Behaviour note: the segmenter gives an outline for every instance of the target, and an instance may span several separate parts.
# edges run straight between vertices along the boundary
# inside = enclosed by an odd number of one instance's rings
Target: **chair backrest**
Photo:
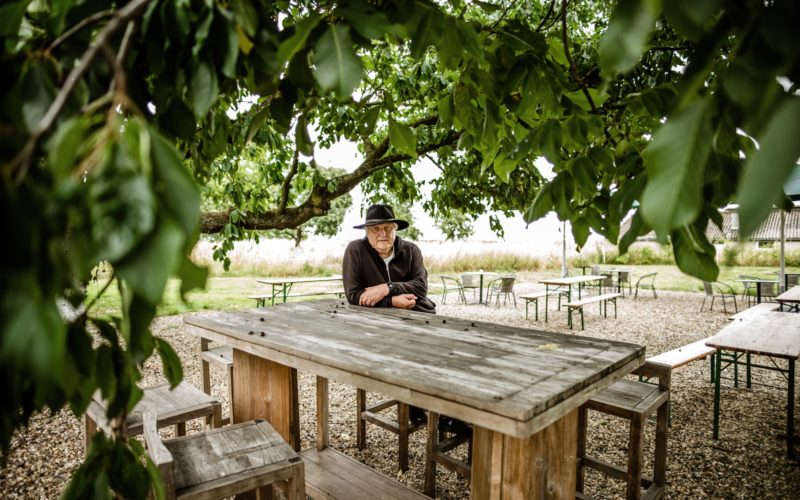
[[[785,276],[785,282],[788,289],[788,287],[797,286],[800,282],[800,274],[792,273],[786,273]]]
[[[591,267],[591,274],[594,275],[598,275],[600,274],[600,270],[599,266],[594,265],[592,266]]]
[[[619,271],[618,276],[620,277],[618,278],[620,283],[630,283],[631,279],[631,272],[629,271]]]
[[[704,281],[703,280],[703,284],[706,296],[713,296],[714,292],[713,288],[710,282]]]
[[[776,296],[776,283],[771,283],[759,282],[758,285],[760,293],[762,297],[772,297]]]
[[[613,274],[609,273],[601,273],[601,274],[606,277],[602,280],[602,285],[610,287],[614,285]]]
[[[515,277],[504,277],[500,279],[500,293],[512,293],[515,281]]]
[[[480,283],[479,276],[470,274],[461,274],[461,280],[463,287],[479,287]]]
[[[461,288],[461,282],[456,278],[448,276],[441,276],[442,283],[445,290],[452,288]]]

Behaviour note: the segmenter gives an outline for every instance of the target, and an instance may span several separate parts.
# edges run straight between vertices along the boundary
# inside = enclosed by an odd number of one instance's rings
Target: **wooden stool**
[[[398,435],[399,459],[399,469],[404,472],[408,470],[408,443],[409,435],[426,427],[421,424],[410,424],[409,419],[409,405],[396,400],[383,400],[367,408],[366,401],[366,391],[362,389],[357,389],[357,448],[362,451],[366,446],[366,423],[369,422]],[[397,421],[393,420],[379,413],[394,406],[397,406]]]
[[[129,437],[143,434],[143,412],[150,412],[157,415],[157,428],[176,425],[176,435],[181,436],[185,435],[185,422],[197,418],[206,417],[211,427],[215,428],[221,426],[221,404],[213,398],[197,389],[189,383],[181,382],[174,390],[170,389],[168,384],[145,389],[143,397],[126,418],[125,435]],[[85,450],[87,450],[90,442],[98,427],[110,434],[110,428],[106,415],[106,407],[98,390],[89,405],[84,416],[85,432]]]
[[[229,346],[220,346],[209,350],[209,340],[201,338],[200,351],[203,390],[206,394],[211,395],[210,371],[210,363],[227,371],[228,378],[228,401],[232,408],[233,400],[233,349]],[[231,422],[229,415],[222,418],[222,424],[225,425]]]
[[[304,464],[300,457],[281,437],[268,422],[261,420],[249,421],[193,435],[162,441],[158,433],[155,415],[147,411],[144,416],[144,434],[147,451],[160,473],[167,498],[222,498],[278,483],[285,482],[286,498],[290,500],[305,500]]]
[[[455,434],[449,434],[439,430],[439,415],[429,410],[428,415],[428,434],[426,456],[424,493],[434,499],[436,495],[436,465],[440,464],[466,478],[471,479],[472,437]],[[466,443],[468,447],[468,456],[466,462],[458,459],[446,453]]]
[[[641,487],[646,488],[644,495],[648,498],[661,498],[665,493],[669,390],[671,375],[671,366],[646,360],[644,365],[631,373],[648,378],[658,378],[658,385],[624,379],[618,381],[602,392],[596,395],[580,408],[578,418],[579,433],[578,437],[576,489],[580,497],[584,488],[584,467],[590,467],[627,482],[626,498],[631,499],[638,499],[642,497]],[[586,454],[586,438],[588,410],[593,410],[631,420],[627,469]],[[655,454],[654,452],[654,473],[652,478],[642,476],[643,448],[642,434],[645,420],[657,410]]]

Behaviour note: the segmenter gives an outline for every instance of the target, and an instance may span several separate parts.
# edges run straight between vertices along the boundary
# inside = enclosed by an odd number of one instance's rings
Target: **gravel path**
[[[800,463],[785,459],[785,381],[775,372],[754,371],[754,380],[779,387],[753,385],[753,389],[733,388],[731,382],[723,387],[721,439],[715,442],[711,438],[713,392],[707,362],[698,361],[674,371],[672,382],[672,424],[669,437],[668,498],[800,498]],[[601,318],[590,308],[586,314],[586,331],[572,333],[644,344],[648,357],[714,334],[728,321],[722,311],[699,311],[703,296],[696,293],[660,292],[657,300],[649,296],[619,301],[619,318]],[[6,466],[0,470],[0,498],[57,498],[83,455],[82,423],[66,410],[53,415],[37,414],[28,429],[16,432]],[[355,447],[355,388],[331,383],[331,442],[334,447],[418,490],[422,490],[425,446],[423,431],[412,436],[410,446],[410,471],[398,475],[395,436],[374,426],[368,426],[368,448],[360,453]],[[557,312],[551,303],[549,323],[524,319],[524,305],[496,307],[439,305],[439,314],[567,333],[565,311]],[[614,463],[624,464],[627,444],[627,427],[624,421],[590,413],[589,452]],[[157,318],[153,326],[155,333],[169,341],[181,356],[187,380],[200,387],[196,339],[182,332],[181,316]],[[314,437],[314,378],[301,372],[301,414],[303,447],[312,446]],[[469,482],[439,467],[437,482],[439,498],[468,498]],[[624,485],[589,471],[586,492],[599,498],[623,498]],[[162,381],[158,357],[146,362],[144,383],[149,386]],[[214,394],[227,405],[223,374],[212,370]],[[652,456],[654,421],[650,421],[645,440],[646,457]],[[524,293],[527,287],[518,284],[517,294]],[[189,429],[199,430],[198,423]]]

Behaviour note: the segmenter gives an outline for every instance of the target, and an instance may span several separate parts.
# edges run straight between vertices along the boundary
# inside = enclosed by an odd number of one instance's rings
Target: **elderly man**
[[[371,307],[393,307],[431,313],[435,313],[435,305],[427,296],[427,272],[424,266],[421,252],[417,246],[396,236],[396,231],[408,228],[408,222],[396,218],[390,205],[376,204],[368,207],[365,223],[353,227],[359,229],[363,228],[367,231],[365,238],[351,242],[346,249],[343,260],[343,281],[348,303]]]

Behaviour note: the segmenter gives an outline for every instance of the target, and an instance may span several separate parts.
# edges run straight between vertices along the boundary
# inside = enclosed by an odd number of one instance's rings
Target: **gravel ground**
[[[713,392],[707,362],[698,361],[674,371],[672,382],[672,425],[669,436],[667,497],[674,498],[800,498],[800,463],[785,458],[785,382],[778,373],[755,370],[755,381],[779,386],[753,385],[753,389],[733,388],[731,381],[723,387],[721,439],[715,442],[711,438]],[[659,292],[658,300],[649,296],[619,301],[618,319],[600,317],[590,308],[586,314],[586,330],[570,332],[566,325],[566,313],[551,306],[549,323],[524,319],[524,306],[439,305],[439,314],[567,333],[627,341],[646,345],[648,357],[714,334],[728,321],[722,311],[699,311],[703,296],[697,293]],[[54,415],[40,414],[34,417],[29,428],[16,432],[6,464],[0,471],[0,498],[56,498],[65,487],[71,474],[80,463],[83,451],[82,422],[65,410]],[[410,446],[410,470],[405,474],[398,474],[395,435],[368,425],[368,448],[361,453],[355,447],[355,388],[331,383],[331,442],[334,447],[418,490],[422,491],[425,447],[423,431],[412,436]],[[589,452],[613,463],[624,464],[627,445],[627,422],[590,413]],[[154,333],[168,340],[182,357],[186,379],[200,387],[199,362],[196,355],[197,339],[183,333],[181,316],[161,317],[153,323]],[[303,448],[312,446],[314,438],[314,380],[309,374],[300,373]],[[598,498],[624,498],[624,484],[590,471],[587,475],[587,493]],[[469,482],[439,467],[437,482],[439,498],[468,498]],[[145,365],[145,386],[162,382],[159,359],[153,358]],[[220,370],[212,370],[214,394],[227,405],[225,380]],[[652,452],[654,422],[650,420],[645,439],[645,452],[649,462]],[[517,295],[535,288],[517,285]],[[201,429],[196,423],[189,431]]]

